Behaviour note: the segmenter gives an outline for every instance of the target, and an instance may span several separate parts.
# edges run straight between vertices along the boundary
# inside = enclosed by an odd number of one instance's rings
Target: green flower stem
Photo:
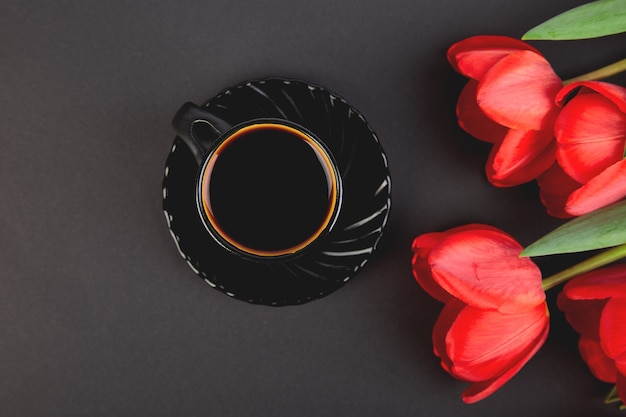
[[[600,80],[617,74],[626,70],[626,59],[623,59],[614,63],[604,67],[580,76],[563,81],[564,85],[579,81],[585,81]]]
[[[613,387],[605,399],[604,403],[606,404],[610,404],[615,403],[621,401],[618,395],[617,394],[617,386],[613,386]]]
[[[626,244],[624,244],[607,250],[601,253],[575,265],[558,273],[546,278],[542,280],[542,288],[546,291],[580,274],[594,270],[602,266],[609,264],[622,258],[626,257]]]

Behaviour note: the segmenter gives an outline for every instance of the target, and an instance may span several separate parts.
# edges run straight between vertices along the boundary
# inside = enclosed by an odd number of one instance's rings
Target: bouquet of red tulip
[[[536,180],[540,190],[540,197],[549,214],[561,218],[574,218],[526,248],[506,233],[488,225],[472,224],[445,231],[422,234],[414,239],[412,264],[415,279],[427,293],[445,304],[433,330],[433,346],[443,368],[454,377],[472,383],[462,395],[464,402],[472,403],[489,396],[515,375],[540,348],[549,334],[549,313],[545,292],[567,281],[558,296],[557,305],[580,336],[578,347],[582,357],[596,378],[616,385],[605,401],[626,403],[626,263],[613,263],[626,255],[626,88],[601,80],[626,69],[626,59],[573,79],[562,81],[542,53],[525,41],[586,39],[626,32],[626,0],[599,0],[565,12],[528,31],[520,40],[503,36],[476,36],[461,41],[448,48],[448,60],[454,69],[470,79],[458,98],[457,115],[460,127],[476,138],[493,144],[486,166],[486,174],[490,183],[498,187],[509,187]],[[551,277],[545,278],[530,257],[597,250],[604,251]]]

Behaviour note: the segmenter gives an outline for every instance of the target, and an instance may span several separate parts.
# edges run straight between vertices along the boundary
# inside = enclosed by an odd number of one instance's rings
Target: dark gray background
[[[490,147],[464,134],[456,125],[453,106],[465,80],[451,70],[445,59],[446,48],[456,41],[479,33],[518,36],[536,24],[583,1],[409,0],[288,1],[284,0],[134,1],[3,1],[0,5],[0,332],[0,416],[550,416],[618,416],[622,413],[601,403],[610,386],[593,379],[577,353],[575,336],[550,298],[552,329],[545,347],[498,393],[474,406],[463,405],[459,397],[466,384],[454,380],[441,369],[431,350],[430,334],[441,305],[425,295],[411,277],[410,245],[414,235],[473,222],[490,223],[509,232],[526,245],[562,222],[545,215],[535,184],[501,190],[488,185],[482,170]],[[332,295],[302,306],[278,308],[251,305],[222,295],[199,280],[181,259],[169,235],[161,208],[161,186],[164,164],[174,136],[169,124],[173,114],[184,101],[202,102],[232,84],[265,76],[295,77],[326,86],[341,95],[363,113],[378,134],[387,153],[393,179],[393,206],[389,224],[378,251],[360,275]],[[624,57],[624,35],[588,41],[538,44],[562,77],[571,77]],[[538,260],[546,275],[563,268],[580,257],[572,256]],[[624,76],[612,79],[626,85]]]

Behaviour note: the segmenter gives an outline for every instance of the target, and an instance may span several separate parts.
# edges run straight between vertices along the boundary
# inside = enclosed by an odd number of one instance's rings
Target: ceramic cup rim
[[[268,260],[282,260],[300,255],[331,230],[336,222],[339,214],[343,193],[341,177],[336,163],[329,149],[317,136],[302,126],[292,122],[280,119],[256,119],[235,126],[220,136],[211,150],[206,156],[199,172],[196,183],[196,205],[205,227],[217,242],[223,247],[241,256],[261,261]],[[242,136],[251,131],[265,128],[282,130],[300,138],[312,147],[325,167],[324,172],[329,174],[331,178],[327,178],[331,188],[328,208],[324,220],[314,233],[298,244],[280,250],[265,250],[249,247],[238,242],[221,229],[210,208],[210,204],[205,197],[204,185],[210,178],[211,171],[221,150]]]

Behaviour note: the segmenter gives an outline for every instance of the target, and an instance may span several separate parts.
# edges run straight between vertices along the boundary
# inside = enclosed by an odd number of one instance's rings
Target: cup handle
[[[198,165],[201,166],[204,161],[204,158],[218,138],[220,136],[231,128],[229,124],[209,112],[204,108],[188,101],[180,107],[172,121],[172,126],[176,132],[191,150]]]

